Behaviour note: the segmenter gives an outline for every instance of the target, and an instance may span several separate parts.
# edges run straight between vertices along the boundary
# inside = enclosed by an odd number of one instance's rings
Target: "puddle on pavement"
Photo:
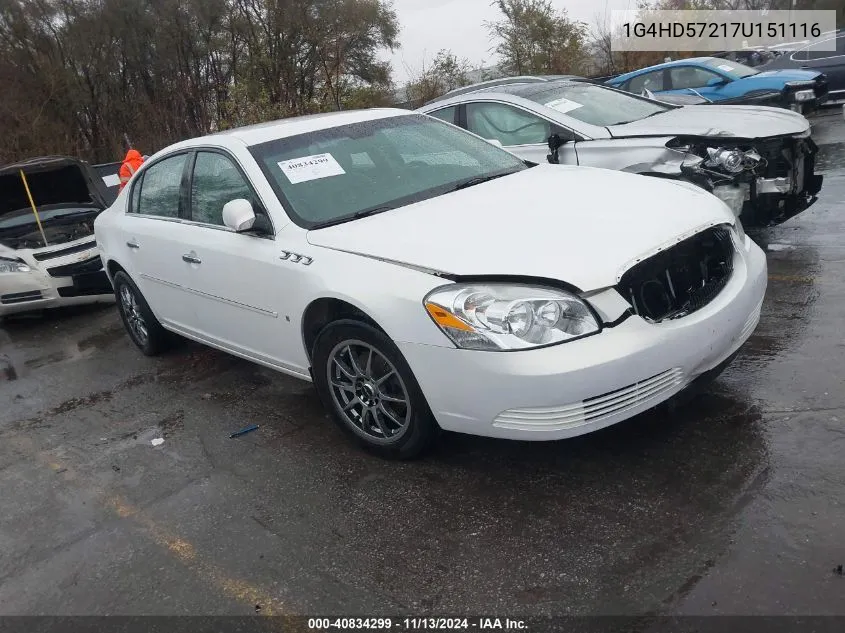
[[[116,323],[105,327],[99,332],[80,340],[77,344],[80,350],[89,350],[87,349],[99,350],[104,348],[119,339],[125,337],[125,330],[121,322]]]
[[[824,172],[842,169],[845,169],[845,142],[839,142],[821,145],[818,154],[816,158],[816,172]]]
[[[172,436],[177,431],[184,428],[184,412],[180,410],[172,414],[167,416],[158,422],[157,426],[161,432],[162,437],[166,439]]]

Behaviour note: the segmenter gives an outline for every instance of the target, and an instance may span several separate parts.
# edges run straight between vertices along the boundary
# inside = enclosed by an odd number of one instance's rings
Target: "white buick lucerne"
[[[551,440],[575,436],[617,423],[668,399],[699,377],[716,375],[757,326],[767,281],[765,257],[722,201],[690,184],[592,168],[533,165],[467,132],[425,115],[385,109],[302,117],[224,132],[175,144],[151,157],[95,225],[96,238],[130,338],[148,356],[162,350],[173,332],[313,383],[336,421],[367,446],[391,457],[410,457],[428,446],[438,429],[520,440]]]

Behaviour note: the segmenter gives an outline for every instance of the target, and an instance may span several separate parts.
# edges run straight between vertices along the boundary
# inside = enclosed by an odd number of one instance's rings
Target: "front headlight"
[[[425,308],[433,320],[459,348],[494,351],[528,349],[560,343],[600,331],[600,326],[587,304],[575,295],[562,290],[526,285],[491,283],[487,284],[453,284],[436,289],[427,295],[424,301]]]
[[[23,261],[0,258],[0,273],[16,273],[14,272],[26,273],[31,272],[31,268],[25,263]]]
[[[798,102],[803,102],[812,100],[815,98],[815,94],[813,90],[802,90],[795,92],[792,96],[793,101]]]
[[[721,168],[730,173],[735,174],[739,173],[746,169],[755,169],[761,160],[761,156],[754,150],[742,151],[738,149],[732,149],[708,147],[706,150],[708,155],[708,159],[707,164]]]

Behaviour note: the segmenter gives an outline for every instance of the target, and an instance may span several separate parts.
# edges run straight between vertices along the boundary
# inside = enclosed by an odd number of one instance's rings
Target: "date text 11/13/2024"
[[[308,628],[312,630],[359,630],[363,629],[378,630],[524,630],[529,628],[524,620],[507,618],[491,617],[464,618],[424,617],[382,618],[336,617],[338,618],[308,618]]]

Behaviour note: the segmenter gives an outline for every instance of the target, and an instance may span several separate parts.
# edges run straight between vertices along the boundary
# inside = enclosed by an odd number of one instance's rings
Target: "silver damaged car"
[[[503,147],[527,161],[593,166],[691,182],[720,197],[747,226],[764,226],[782,223],[815,203],[824,178],[814,172],[817,147],[811,137],[810,123],[802,115],[783,109],[755,106],[673,105],[624,92],[576,77],[550,79],[527,77],[523,81],[492,82],[464,88],[424,105],[419,111],[461,127]]]

